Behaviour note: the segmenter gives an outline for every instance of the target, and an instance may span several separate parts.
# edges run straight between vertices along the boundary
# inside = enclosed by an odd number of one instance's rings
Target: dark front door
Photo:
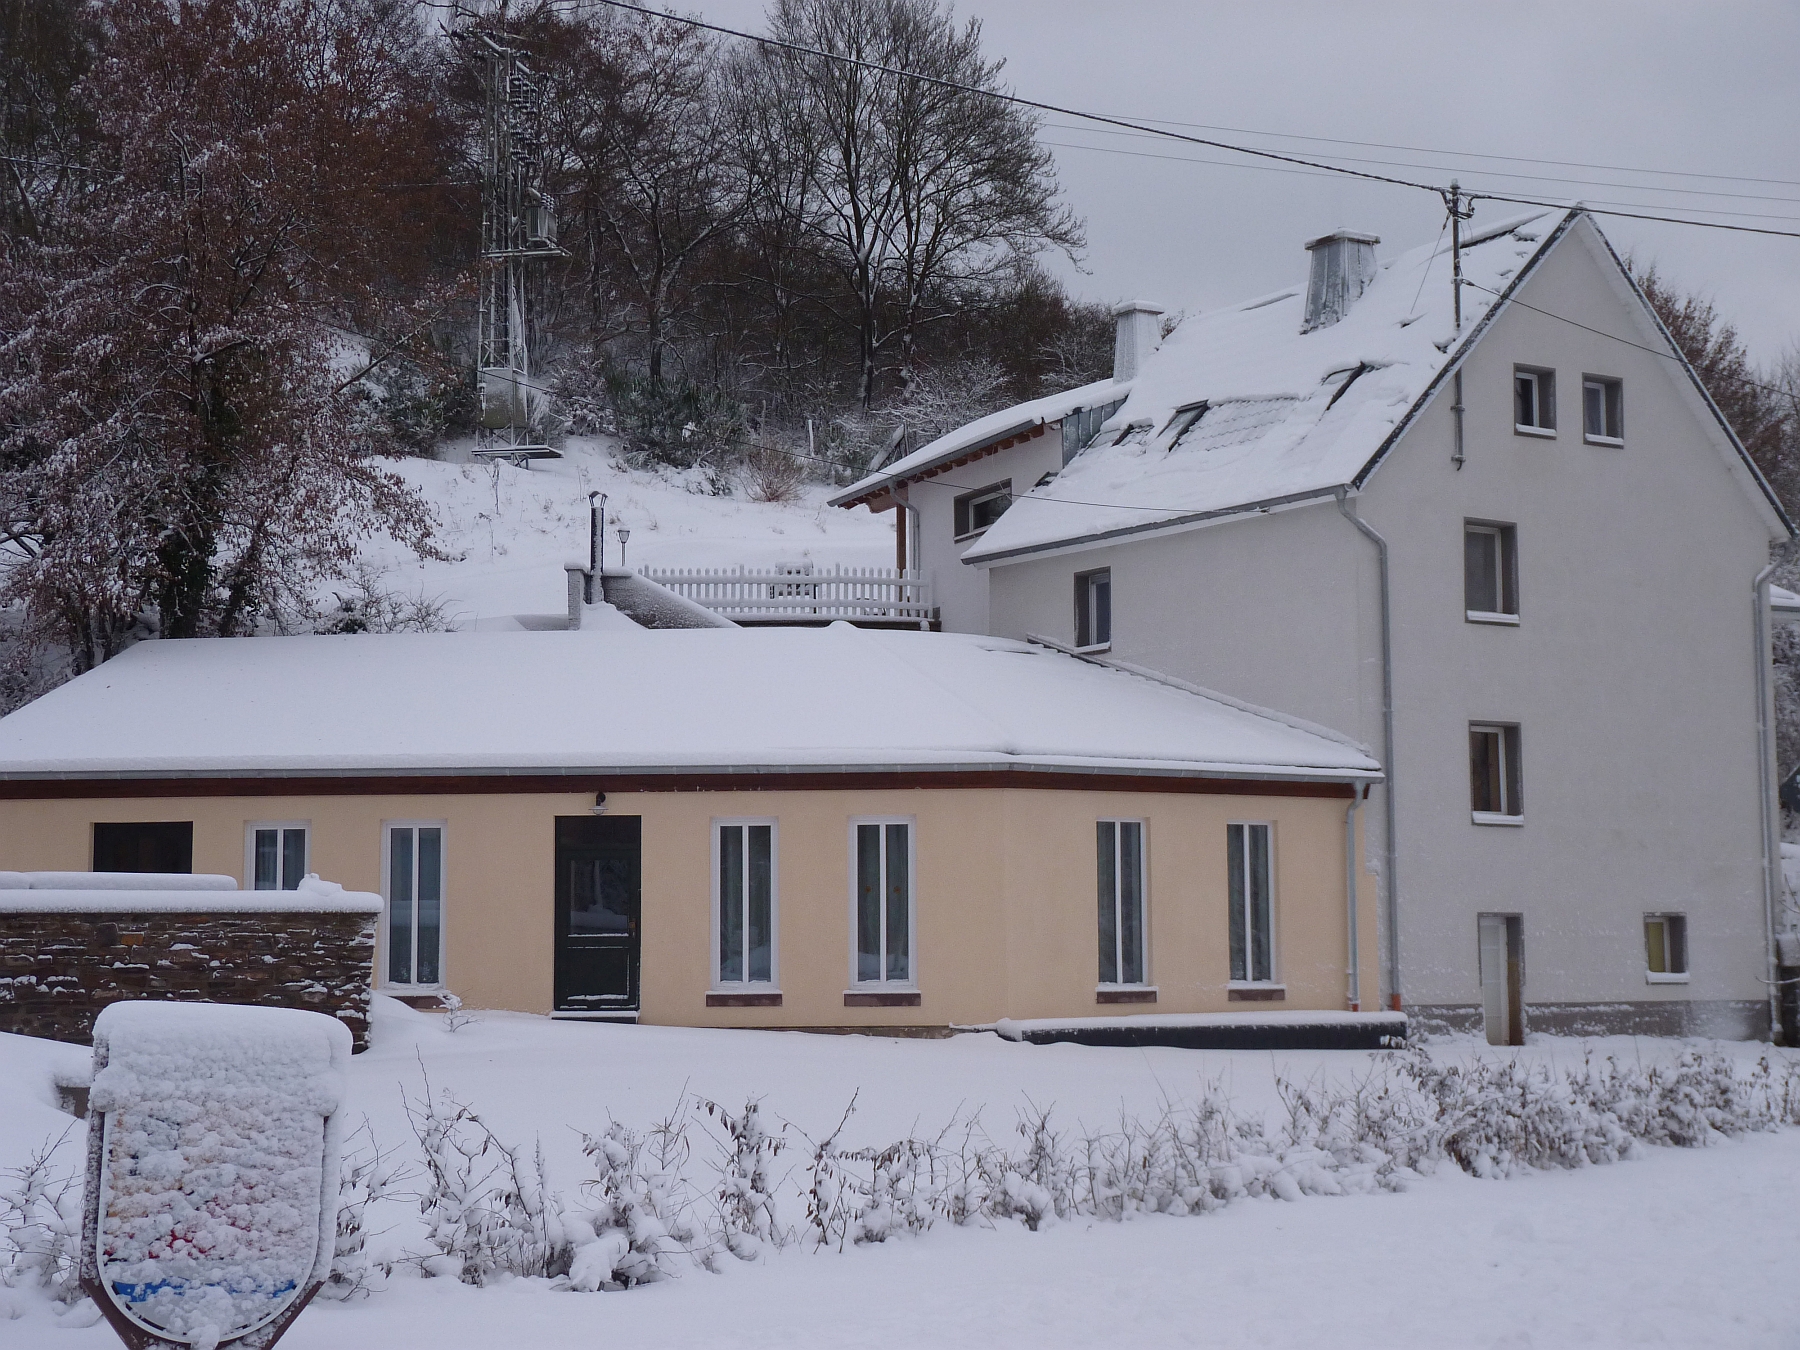
[[[554,1007],[559,1012],[632,1012],[639,1007],[641,817],[557,817],[555,910]]]

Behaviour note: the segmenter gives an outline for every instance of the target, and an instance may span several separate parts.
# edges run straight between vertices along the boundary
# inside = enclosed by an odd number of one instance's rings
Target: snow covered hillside
[[[618,1343],[730,1350],[734,1347],[1018,1347],[1045,1350],[1130,1340],[1144,1346],[1380,1347],[1639,1345],[1793,1347],[1800,1292],[1787,1274],[1797,1230],[1793,1177],[1800,1174],[1800,1130],[1788,1128],[1680,1148],[1642,1147],[1623,1163],[1479,1181],[1446,1164],[1394,1191],[1275,1198],[1276,1187],[1193,1218],[1141,1213],[1123,1222],[1078,1217],[1030,1231],[1023,1222],[935,1223],[924,1233],[821,1252],[807,1239],[743,1262],[721,1252],[712,1272],[681,1259],[674,1277],[613,1293],[575,1294],[542,1279],[505,1278],[481,1289],[401,1263],[383,1288],[342,1301],[316,1300],[283,1343],[301,1350],[428,1344],[435,1350]],[[1272,1138],[1286,1125],[1294,1092],[1353,1087],[1377,1066],[1357,1052],[1209,1052],[1022,1045],[982,1033],[935,1041],[581,1024],[489,1012],[462,1026],[379,999],[373,1048],[350,1064],[350,1120],[410,1171],[367,1215],[371,1258],[428,1249],[417,1196],[426,1189],[407,1103],[417,1112],[425,1087],[469,1105],[527,1161],[540,1143],[549,1186],[574,1202],[599,1203],[598,1160],[583,1154],[581,1132],[603,1137],[614,1122],[640,1132],[684,1111],[707,1122],[688,1131],[689,1163],[710,1195],[731,1182],[712,1167],[718,1121],[693,1108],[698,1097],[731,1107],[760,1096],[763,1123],[789,1140],[776,1159],[783,1204],[855,1094],[840,1146],[848,1152],[909,1135],[929,1140],[959,1116],[1003,1141],[1034,1107],[1052,1107],[1065,1138],[1223,1093],[1240,1118],[1262,1117]],[[13,1166],[73,1122],[53,1108],[53,1072],[78,1069],[86,1050],[0,1035],[0,1168]],[[1537,1038],[1527,1049],[1492,1051],[1470,1039],[1433,1043],[1432,1056],[1443,1063],[1506,1062],[1581,1070],[1585,1055],[1666,1069],[1691,1043]],[[36,1290],[0,1288],[0,1343],[23,1350],[98,1350],[115,1342],[80,1309],[59,1319]],[[1717,1046],[1747,1068],[1768,1046]],[[79,1160],[79,1126],[64,1147],[69,1165]]]
[[[680,475],[633,471],[616,462],[604,440],[570,438],[562,459],[541,461],[529,469],[469,462],[466,444],[447,447],[445,460],[399,459],[389,465],[431,503],[439,519],[438,544],[452,562],[421,562],[388,541],[371,541],[361,556],[382,572],[382,588],[438,604],[458,628],[514,627],[513,616],[560,616],[567,605],[563,563],[588,558],[589,491],[608,493],[607,560],[619,564],[618,525],[631,531],[624,558],[628,566],[757,566],[810,561],[822,565],[893,566],[892,520],[825,506],[826,487],[808,485],[797,503],[776,504],[707,495]]]

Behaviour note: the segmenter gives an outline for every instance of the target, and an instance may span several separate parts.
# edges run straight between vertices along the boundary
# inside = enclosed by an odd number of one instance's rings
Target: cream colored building
[[[1331,732],[1186,687],[1098,666],[1038,645],[957,635],[865,632],[838,625],[828,629],[626,631],[313,637],[146,643],[0,721],[0,869],[194,870],[238,875],[247,888],[290,885],[307,871],[385,896],[376,987],[415,997],[451,990],[472,1006],[680,1025],[934,1029],[1016,1018],[1355,1009],[1376,959],[1373,891],[1351,849],[1357,808],[1380,769],[1367,752]]]

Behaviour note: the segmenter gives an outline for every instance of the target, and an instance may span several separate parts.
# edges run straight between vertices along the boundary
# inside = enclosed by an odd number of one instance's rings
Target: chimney
[[[1342,319],[1374,278],[1376,270],[1374,247],[1381,241],[1374,235],[1341,229],[1307,242],[1305,246],[1312,256],[1302,333],[1334,324]]]
[[[1132,380],[1139,374],[1146,359],[1160,345],[1162,308],[1139,301],[1126,301],[1115,307],[1116,325],[1115,354],[1113,377],[1115,381]]]

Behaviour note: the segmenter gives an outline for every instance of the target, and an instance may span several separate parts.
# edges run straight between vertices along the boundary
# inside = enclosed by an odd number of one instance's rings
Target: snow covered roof
[[[1302,333],[1306,284],[1186,319],[1145,362],[1123,407],[1053,481],[1021,495],[963,556],[966,562],[993,561],[1077,541],[1125,534],[1322,496],[1361,479],[1442,372],[1467,346],[1490,313],[1580,215],[1572,210],[1557,222],[1541,211],[1475,231],[1464,245],[1463,347],[1458,347],[1452,307],[1451,256],[1448,241],[1416,248],[1380,265],[1372,282],[1339,322]]]
[[[147,641],[0,720],[0,779],[124,777],[721,771],[820,769],[1022,769],[1355,781],[1379,776],[1378,764],[1346,738],[1267,711],[1016,641],[967,635],[861,630],[842,623],[821,629],[790,628],[352,635]]]
[[[1776,615],[1788,617],[1800,616],[1800,595],[1772,583],[1769,587],[1769,602],[1771,609]]]
[[[880,495],[890,487],[925,474],[991,442],[1003,440],[1016,433],[1026,433],[1077,410],[1098,407],[1117,401],[1129,393],[1134,383],[1110,378],[1007,408],[965,424],[827,499],[831,506],[850,507]]]
[[[167,874],[73,873],[0,874],[0,878],[30,877],[28,886],[0,880],[0,913],[316,913],[379,913],[384,905],[379,895],[351,890],[309,874],[293,889],[240,891],[232,877],[204,878],[227,882],[226,886],[187,886]],[[127,885],[118,879],[129,876],[143,876],[151,884]],[[49,885],[37,879],[46,876],[62,878]],[[85,877],[90,884],[84,886],[72,878]]]

